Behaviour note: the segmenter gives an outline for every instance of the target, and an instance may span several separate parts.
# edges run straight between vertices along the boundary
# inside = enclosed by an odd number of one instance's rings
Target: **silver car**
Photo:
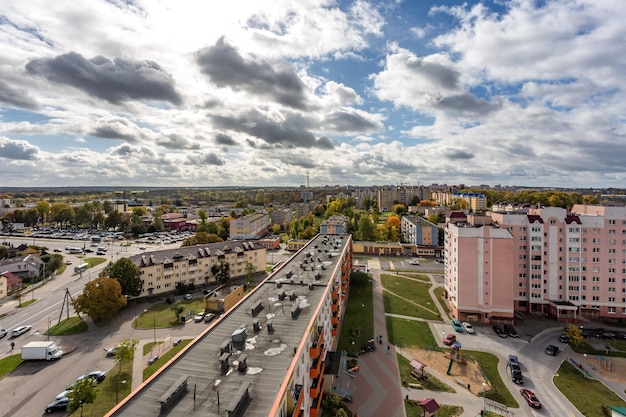
[[[17,337],[31,330],[32,326],[28,325],[24,325],[26,326],[21,326],[16,328],[11,331],[11,337]]]

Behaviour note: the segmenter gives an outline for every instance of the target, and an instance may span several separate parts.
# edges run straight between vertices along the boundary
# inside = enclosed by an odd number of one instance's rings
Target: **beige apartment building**
[[[263,213],[253,213],[230,221],[230,240],[240,240],[259,239],[265,235],[270,229],[270,218],[269,214]]]
[[[253,241],[228,241],[210,244],[191,246],[152,252],[132,256],[130,259],[136,266],[140,268],[143,285],[140,296],[151,296],[175,291],[178,284],[205,285],[216,281],[211,269],[215,265],[221,262],[228,262],[231,277],[238,277],[247,275],[247,265],[252,265],[254,272],[265,272],[266,249],[257,242]]]
[[[561,321],[574,321],[586,318],[626,319],[626,207],[575,205],[571,211],[556,207],[529,208],[527,213],[500,213],[490,212],[483,216],[472,216],[457,212],[449,215],[445,233],[446,245],[445,287],[450,305],[459,319],[472,318],[484,322],[492,321],[493,317],[513,317],[514,312],[546,315]]]

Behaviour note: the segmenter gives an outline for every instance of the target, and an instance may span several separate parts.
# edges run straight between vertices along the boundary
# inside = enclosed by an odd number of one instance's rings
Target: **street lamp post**
[[[116,392],[116,404],[119,403],[118,394],[118,388],[119,384],[124,384],[128,381],[124,380],[120,380],[122,381],[117,381],[115,385],[116,389],[115,394]]]
[[[153,329],[154,341],[154,345],[156,345],[156,319],[155,312],[153,309]],[[146,313],[149,311],[147,309],[143,311]]]
[[[47,341],[49,341],[50,333],[50,326],[51,318],[49,315],[48,320],[48,326],[47,337]]]
[[[484,415],[486,406],[486,389],[487,385],[484,381],[482,384],[483,388],[483,409],[481,413],[481,416]]]

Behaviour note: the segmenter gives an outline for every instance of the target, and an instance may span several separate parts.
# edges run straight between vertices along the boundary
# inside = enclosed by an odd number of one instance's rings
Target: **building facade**
[[[438,246],[439,231],[437,225],[434,224],[419,216],[410,216],[406,215],[401,217],[401,232],[405,242],[418,246]]]
[[[555,207],[528,208],[528,213],[490,213],[486,216],[467,216],[467,220],[457,217],[446,225],[446,261],[445,280],[451,306],[458,311],[477,309],[482,305],[479,301],[463,303],[459,302],[477,288],[486,289],[487,275],[492,277],[490,285],[506,282],[511,288],[510,294],[494,291],[503,298],[494,301],[501,305],[510,304],[509,310],[549,316],[562,321],[575,321],[581,317],[622,319],[626,318],[626,207],[587,205],[574,205],[571,211]],[[487,257],[487,241],[492,246]]]
[[[332,216],[321,223],[320,228],[320,234],[341,234],[348,233],[348,218],[345,216]]]
[[[40,276],[43,272],[43,268],[46,263],[37,256],[33,254],[29,254],[13,258],[8,258],[0,260],[0,272],[10,272],[22,279]]]
[[[149,296],[173,292],[179,284],[205,285],[216,281],[211,269],[221,262],[228,262],[231,277],[245,276],[248,272],[248,265],[252,265],[254,273],[265,271],[266,249],[257,242],[251,241],[229,241],[202,245],[190,246],[164,250],[135,255],[129,258],[140,270],[140,278],[143,282],[140,297]]]
[[[265,235],[270,229],[270,218],[269,214],[263,213],[253,213],[230,221],[230,240],[242,240],[259,239]]]

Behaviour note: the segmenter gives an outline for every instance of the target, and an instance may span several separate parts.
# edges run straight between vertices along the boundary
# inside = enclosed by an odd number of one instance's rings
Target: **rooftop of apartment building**
[[[437,226],[426,219],[420,216],[416,216],[406,215],[402,217],[402,220],[408,221],[412,223],[417,225],[418,224],[429,226]]]
[[[215,321],[163,368],[108,415],[113,416],[157,416],[214,417],[223,416],[231,405],[238,400],[247,387],[249,398],[240,411],[248,417],[267,417],[279,394],[288,388],[285,379],[294,364],[293,360],[309,350],[308,335],[315,322],[320,305],[325,298],[329,283],[337,268],[341,268],[342,254],[350,240],[350,235],[318,235],[253,290],[238,304]],[[176,387],[186,383],[187,390],[177,391],[182,395],[168,404],[168,398],[177,396]],[[162,401],[167,404],[161,412]],[[255,329],[257,319],[259,328]],[[231,352],[224,351],[227,346]]]

